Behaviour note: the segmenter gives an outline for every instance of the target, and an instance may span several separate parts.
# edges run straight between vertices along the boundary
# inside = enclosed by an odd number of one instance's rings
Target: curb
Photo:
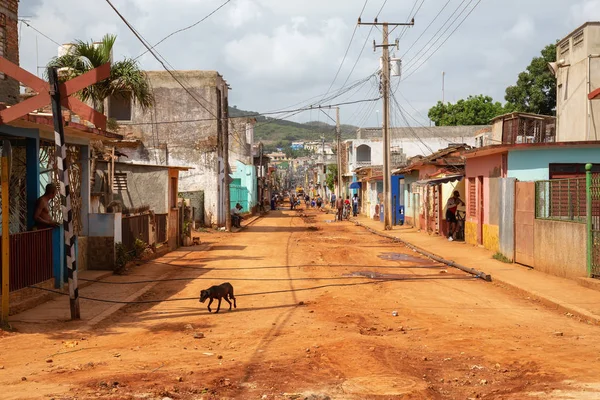
[[[461,265],[451,260],[446,259],[433,253],[427,251],[404,240],[394,236],[385,234],[369,227],[353,219],[352,218],[351,222],[366,229],[372,233],[403,244],[413,250],[431,259],[449,266],[463,271],[473,275],[478,278],[488,282],[492,281],[491,275],[481,271]]]
[[[547,307],[566,314],[570,314],[590,324],[596,325],[600,326],[600,316],[592,313],[580,307],[570,305],[566,305],[555,299],[549,296],[541,294],[530,289],[526,289],[500,278],[495,277],[493,283],[498,286],[503,286],[535,301],[537,301]],[[394,236],[384,234],[373,229],[357,221],[353,220],[356,225],[360,226],[377,235],[383,237],[402,243],[408,247],[428,257],[452,267],[454,267],[473,274],[474,269],[462,266],[452,261],[446,260],[441,257],[437,256]],[[492,283],[491,275],[481,272],[482,276],[476,276]],[[590,287],[593,284],[587,284],[579,282],[582,286]],[[594,283],[593,286],[598,287]]]

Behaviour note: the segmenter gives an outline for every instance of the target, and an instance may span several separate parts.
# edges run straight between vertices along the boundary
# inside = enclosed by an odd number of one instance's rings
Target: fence
[[[588,238],[588,245],[587,249],[588,255],[588,260],[587,258],[589,277],[600,278],[600,174],[591,174],[591,165],[586,165],[587,175],[587,198],[589,203],[589,207],[587,220]]]
[[[155,214],[156,237],[156,243],[163,243],[167,241],[167,228],[168,214]]]
[[[230,209],[234,208],[237,202],[242,206],[242,210],[246,212],[249,211],[249,202],[248,200],[249,192],[247,188],[243,186],[231,184],[230,187]]]
[[[134,249],[136,238],[147,244],[149,241],[149,222],[150,214],[142,214],[142,215],[122,217],[122,244],[127,251],[130,251]]]
[[[41,230],[21,233],[10,235],[10,259],[9,274],[10,278],[9,287],[9,291],[15,291],[24,288],[28,286],[37,284],[53,278],[53,259],[52,236],[52,229]],[[0,253],[0,262],[3,259]]]
[[[535,182],[535,217],[538,219],[544,219],[585,223],[586,221],[586,182],[585,178],[570,178],[568,179],[561,179],[538,181]]]

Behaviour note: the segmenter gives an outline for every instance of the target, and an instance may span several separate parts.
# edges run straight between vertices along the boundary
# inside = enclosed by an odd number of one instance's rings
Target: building
[[[230,201],[229,206],[231,210],[238,203],[242,206],[244,212],[255,210],[258,203],[258,178],[257,169],[254,162],[254,154],[253,150],[255,118],[231,118],[229,124],[229,154],[230,176],[231,180],[230,187]]]
[[[556,141],[556,118],[551,116],[527,113],[522,113],[516,112],[495,117],[491,122],[492,123],[491,132],[482,132],[477,135],[477,140],[476,147],[484,147],[490,145],[500,144],[541,143],[550,143]]]
[[[0,0],[0,56],[19,66],[18,20],[18,12],[19,0]],[[20,89],[20,85],[18,81],[5,75],[6,74],[0,73],[0,102],[12,105],[19,102]]]
[[[449,198],[453,195],[454,191],[458,191],[463,200],[465,196],[465,187],[464,176],[465,160],[463,154],[466,150],[470,150],[470,146],[462,145],[454,145],[425,157],[414,157],[408,166],[394,171],[393,174],[401,176],[403,180],[399,196],[404,202],[406,219],[408,223],[419,228],[435,234],[448,235],[449,225],[445,218],[446,204]]]
[[[91,189],[91,203],[90,208],[93,213],[106,213],[112,202],[117,201],[122,205],[121,211],[121,240],[116,239],[115,243],[122,242],[129,249],[137,237],[149,245],[159,245],[166,242],[171,250],[178,247],[179,224],[178,193],[179,172],[189,171],[188,167],[167,166],[126,162],[112,162],[101,160],[96,162],[94,185]],[[98,224],[90,228],[96,232],[98,237],[111,237],[112,228],[106,229],[106,225]],[[134,220],[139,225],[145,225],[144,229],[135,232]],[[204,209],[198,209],[192,204],[192,217]]]
[[[408,158],[420,155],[427,155],[446,148],[455,144],[464,144],[474,147],[476,144],[476,136],[490,129],[486,124],[482,126],[449,126],[417,127],[399,127],[390,129],[391,143],[393,148],[402,149],[402,153]],[[362,128],[357,130],[357,140],[371,139],[382,140],[383,134],[381,128]]]
[[[155,106],[146,113],[134,103],[118,98],[109,98],[107,110],[108,117],[116,119],[121,126],[121,131],[128,138],[140,139],[143,145],[137,148],[126,151],[131,160],[162,165],[180,165],[189,166],[194,169],[181,173],[179,184],[180,191],[190,194],[203,192],[204,200],[204,225],[224,225],[229,206],[230,200],[225,198],[225,185],[230,185],[228,175],[231,171],[224,163],[224,154],[230,150],[226,147],[229,126],[223,122],[228,108],[228,84],[217,71],[174,71],[179,80],[185,83],[186,91],[167,71],[148,71],[147,75],[154,92]],[[248,131],[238,132],[247,138]],[[236,139],[228,137],[230,144]]]
[[[573,31],[557,43],[556,63],[551,67],[554,69],[557,81],[557,142],[600,140],[600,105],[597,100],[600,94],[600,22],[587,22]]]

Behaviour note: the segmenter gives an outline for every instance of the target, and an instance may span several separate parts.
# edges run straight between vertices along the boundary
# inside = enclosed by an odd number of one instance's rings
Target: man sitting
[[[232,224],[234,227],[241,228],[241,222],[243,218],[240,212],[242,209],[242,207],[238,202],[235,207],[231,210],[231,216]]]

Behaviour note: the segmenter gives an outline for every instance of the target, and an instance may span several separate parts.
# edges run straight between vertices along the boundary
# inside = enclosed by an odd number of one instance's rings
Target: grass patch
[[[498,252],[493,255],[493,258],[504,263],[512,263],[512,261],[505,256],[499,252]]]

